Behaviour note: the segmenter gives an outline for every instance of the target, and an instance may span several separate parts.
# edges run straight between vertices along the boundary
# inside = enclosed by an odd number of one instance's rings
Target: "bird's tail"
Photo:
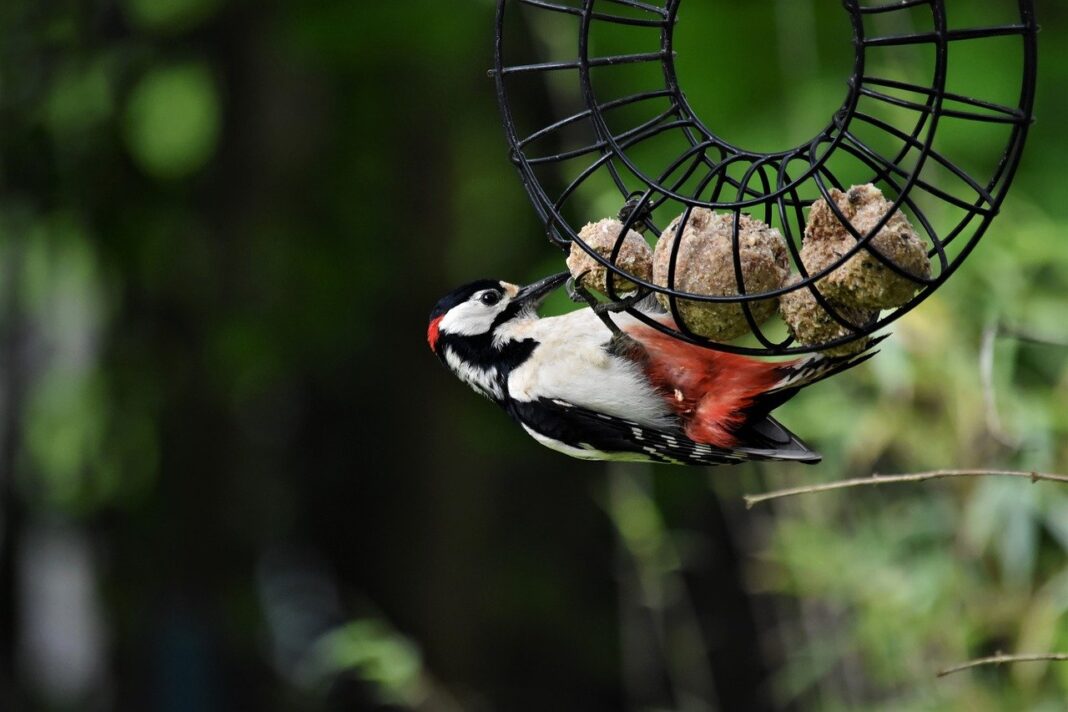
[[[837,356],[817,354],[783,364],[780,368],[781,378],[776,384],[758,397],[751,408],[751,413],[756,416],[766,415],[789,400],[803,388],[848,370],[874,357],[879,351],[875,348],[890,335],[886,334],[870,340],[863,350],[852,354]]]
[[[815,464],[821,461],[822,456],[775,419],[769,415],[758,420],[747,422],[736,434],[738,442],[735,449],[748,455],[750,459],[800,462],[807,464]]]
[[[781,377],[780,381],[763,393],[757,396],[746,409],[744,425],[735,432],[739,442],[739,449],[753,452],[758,457],[777,460],[791,460],[812,464],[820,461],[822,457],[769,414],[797,394],[801,389],[854,367],[873,357],[878,352],[874,349],[888,335],[884,335],[870,341],[864,349],[858,353],[840,356],[818,354],[780,365]]]

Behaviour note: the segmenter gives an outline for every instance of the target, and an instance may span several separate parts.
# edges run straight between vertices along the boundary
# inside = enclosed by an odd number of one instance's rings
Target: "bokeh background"
[[[523,281],[561,269],[507,158],[490,79],[494,4],[489,0],[275,0],[3,0],[0,13],[0,704],[2,710],[991,710],[1063,710],[1068,696],[1068,665],[1043,663],[976,670],[936,681],[938,668],[991,652],[1068,652],[1068,488],[1019,480],[946,481],[801,498],[745,511],[743,493],[837,478],[943,467],[1003,467],[1068,472],[1068,203],[1065,199],[1068,8],[1058,0],[1039,0],[1042,53],[1037,125],[1005,212],[968,263],[942,290],[897,325],[877,360],[797,398],[781,415],[827,456],[815,469],[768,464],[710,471],[586,465],[544,450],[444,371],[423,343],[427,312],[437,297],[457,284],[486,275]],[[849,36],[821,29],[843,13],[831,1],[691,2],[685,22],[719,27],[688,76],[711,75],[728,137],[772,143],[842,92],[839,53]],[[553,87],[516,99],[535,112]],[[529,26],[518,35],[534,45],[553,41]]]

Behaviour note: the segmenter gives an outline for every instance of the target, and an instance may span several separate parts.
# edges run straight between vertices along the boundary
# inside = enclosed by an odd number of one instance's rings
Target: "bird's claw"
[[[633,307],[649,294],[649,290],[639,289],[632,295],[613,302],[603,302],[596,298],[586,287],[581,284],[581,280],[587,275],[589,271],[581,273],[577,278],[573,276],[566,283],[566,289],[569,299],[576,303],[586,303],[597,315],[603,315],[607,313],[621,313]]]
[[[607,346],[607,351],[612,355],[633,361],[644,362],[649,358],[643,345],[624,331],[619,331],[614,332]]]
[[[618,300],[614,302],[603,302],[599,303],[599,308],[606,312],[618,313],[623,312],[633,307],[648,295],[649,291],[645,289],[639,289],[632,295]]]
[[[645,197],[642,191],[635,191],[629,195],[627,201],[618,213],[618,219],[625,224],[630,223],[632,229],[640,234],[644,234],[649,228],[649,221],[651,214],[648,205],[643,205]],[[642,206],[641,211],[632,220],[632,216],[639,207]]]
[[[602,308],[602,303],[585,287],[581,284],[581,280],[588,274],[584,272],[577,277],[573,277],[567,281],[567,293],[572,300],[578,302],[585,302],[590,308],[614,335],[618,335],[622,333],[621,331]]]
[[[573,276],[565,282],[565,289],[568,297],[572,302],[579,303],[589,303],[589,298],[592,298],[588,291],[578,285],[578,280]],[[584,272],[579,278],[583,277],[588,273]]]
[[[613,335],[607,350],[614,355],[623,356],[628,355],[634,359],[644,353],[644,348],[634,339],[619,328],[608,314],[622,312],[631,307],[646,296],[646,290],[639,290],[635,295],[623,299],[617,302],[601,302],[585,287],[580,283],[586,272],[576,278],[572,277],[567,283],[567,293],[573,301],[586,303]]]

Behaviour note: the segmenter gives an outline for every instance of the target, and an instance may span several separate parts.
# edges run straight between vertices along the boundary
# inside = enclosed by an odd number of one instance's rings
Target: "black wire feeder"
[[[655,328],[689,342],[725,351],[762,356],[802,353],[843,344],[876,331],[911,310],[948,279],[970,253],[998,213],[1018,167],[1033,112],[1037,57],[1037,31],[1032,0],[841,0],[852,28],[853,64],[844,102],[821,132],[800,146],[777,152],[748,151],[718,136],[691,108],[676,76],[674,37],[682,0],[498,0],[494,71],[511,157],[552,242],[567,251],[574,240],[609,270],[649,290],[666,294],[676,327],[665,325],[632,307],[626,311]],[[734,268],[740,294],[726,297],[694,294],[672,288],[680,240],[675,240],[666,287],[642,279],[614,265],[628,229],[645,226],[658,236],[664,223],[681,214],[685,222],[696,207],[734,213]],[[918,283],[912,300],[863,324],[854,324],[826,301],[813,284],[863,249],[891,270]],[[739,215],[744,211],[781,230],[800,280],[775,291],[746,292],[739,256]],[[801,345],[754,320],[749,304],[797,289],[810,289],[821,306],[847,330],[843,337],[818,345]],[[821,197],[857,241],[837,262],[810,275],[798,255],[807,207]],[[678,308],[677,299],[740,304],[755,338],[744,343],[718,343],[690,331]],[[906,213],[929,248],[931,277],[920,280],[867,245],[899,209]],[[830,196],[830,191],[868,182],[877,184],[894,206],[868,234],[857,234]],[[609,258],[600,257],[580,239],[576,227],[589,222],[591,205],[617,192],[624,227]],[[1013,97],[984,97],[985,86],[957,86],[951,56],[963,63],[990,56],[1012,79]],[[996,24],[956,26],[948,9],[1001,4]],[[509,29],[512,22],[549,28],[553,41],[536,50]],[[625,37],[626,53],[595,53],[607,31]],[[608,279],[608,298],[618,300],[614,280]],[[1006,81],[985,83],[994,91]]]

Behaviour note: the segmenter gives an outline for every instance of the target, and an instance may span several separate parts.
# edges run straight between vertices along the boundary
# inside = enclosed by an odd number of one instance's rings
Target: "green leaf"
[[[221,123],[219,99],[215,83],[208,68],[202,64],[189,64],[151,70],[132,91],[126,111],[126,141],[133,157],[147,173],[162,179],[184,178],[196,172],[209,162],[216,149]]]
[[[123,0],[123,7],[127,17],[133,25],[143,29],[166,32],[181,32],[196,26],[216,12],[222,4],[220,0]]]

